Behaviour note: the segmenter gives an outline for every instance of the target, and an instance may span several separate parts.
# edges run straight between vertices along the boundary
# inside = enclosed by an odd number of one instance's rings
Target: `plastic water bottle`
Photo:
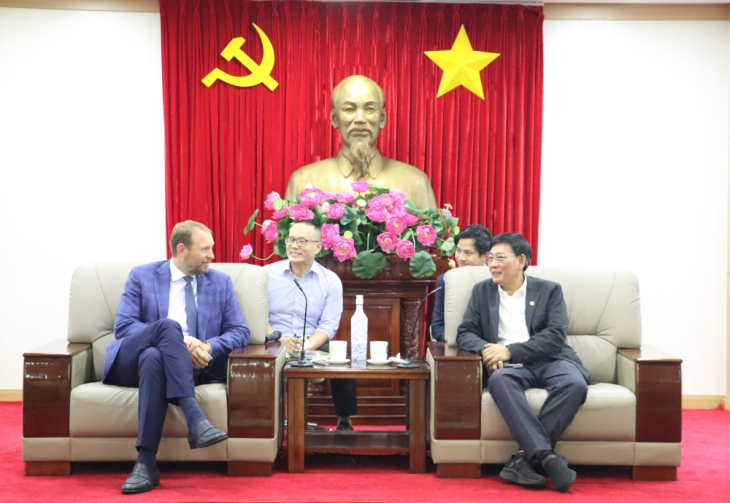
[[[367,359],[368,333],[368,320],[363,309],[363,295],[356,295],[356,310],[351,319],[351,354],[353,362],[359,360],[363,361]]]

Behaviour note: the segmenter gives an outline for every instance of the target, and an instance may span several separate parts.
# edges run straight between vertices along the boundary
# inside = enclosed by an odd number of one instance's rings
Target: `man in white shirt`
[[[541,464],[557,489],[564,493],[575,482],[576,472],[567,467],[567,459],[554,453],[556,444],[586,398],[590,376],[575,352],[566,342],[568,327],[567,311],[560,284],[524,275],[533,254],[529,243],[518,233],[504,233],[492,238],[488,262],[492,278],[475,285],[462,322],[457,331],[457,343],[461,349],[478,352],[482,357],[487,372],[489,390],[520,449],[508,462],[499,475],[506,480],[531,488],[546,488],[546,479],[534,470],[533,463]],[[529,388],[542,388],[548,390],[548,396],[537,417],[531,412],[524,391]]]
[[[269,317],[270,331],[280,331],[288,352],[300,352],[302,334],[306,337],[305,350],[329,351],[329,341],[336,335],[343,308],[343,287],[339,277],[316,262],[315,257],[322,247],[320,229],[311,222],[306,221],[293,224],[286,240],[287,259],[264,266],[269,274]],[[351,416],[357,414],[356,379],[331,379],[330,384],[338,422],[338,431],[352,431]],[[306,331],[304,322],[306,305]]]

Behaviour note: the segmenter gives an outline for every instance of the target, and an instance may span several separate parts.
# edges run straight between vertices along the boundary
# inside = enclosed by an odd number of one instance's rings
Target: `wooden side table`
[[[308,368],[299,368],[288,365],[284,368],[284,375],[287,380],[288,468],[289,473],[303,473],[305,453],[327,452],[349,454],[363,454],[367,453],[388,454],[408,453],[410,457],[410,473],[425,473],[426,441],[426,387],[430,372],[427,364],[423,361],[415,362],[420,366],[416,369],[399,369],[392,363],[388,366],[372,366],[363,361],[340,365],[316,366]],[[326,431],[306,431],[307,417],[307,380],[319,378],[329,378],[403,379],[406,383],[407,394],[406,401],[407,431],[360,431],[348,432]]]

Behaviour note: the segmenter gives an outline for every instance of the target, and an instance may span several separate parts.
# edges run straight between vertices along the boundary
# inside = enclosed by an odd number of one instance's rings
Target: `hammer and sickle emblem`
[[[263,51],[263,56],[260,64],[255,63],[242,49],[245,39],[241,37],[233,38],[220,54],[229,62],[234,57],[252,73],[246,76],[232,76],[216,68],[203,78],[202,81],[208,88],[218,79],[231,85],[239,87],[252,87],[262,83],[270,90],[274,91],[279,83],[271,77],[270,74],[274,66],[275,56],[271,42],[265,33],[255,24],[253,24],[259,35],[262,43]]]

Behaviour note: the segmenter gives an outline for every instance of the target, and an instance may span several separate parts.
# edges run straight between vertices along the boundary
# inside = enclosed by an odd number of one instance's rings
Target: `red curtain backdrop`
[[[422,168],[431,179],[438,204],[452,204],[461,224],[484,223],[495,233],[514,231],[524,234],[537,252],[539,207],[542,111],[542,7],[491,4],[260,2],[229,0],[161,0],[163,77],[166,130],[166,200],[168,232],[176,222],[190,218],[206,224],[215,232],[217,261],[237,261],[242,245],[251,242],[257,256],[268,255],[272,248],[257,231],[245,236],[241,233],[251,212],[262,209],[265,196],[273,190],[283,195],[290,174],[303,165],[336,155],[340,139],[329,123],[329,93],[342,78],[352,74],[364,74],[380,84],[386,95],[387,123],[377,143],[383,155]],[[475,50],[502,54],[481,72],[485,101],[462,86],[436,99],[442,72],[423,52],[450,49],[462,24]],[[271,75],[280,85],[272,92],[263,85],[242,89],[217,80],[209,89],[200,80],[216,67],[232,75],[249,75],[249,71],[235,59],[228,62],[219,54],[235,36],[247,39],[242,48],[256,63],[262,59],[262,44],[252,22],[259,26],[270,38],[277,58]]]

